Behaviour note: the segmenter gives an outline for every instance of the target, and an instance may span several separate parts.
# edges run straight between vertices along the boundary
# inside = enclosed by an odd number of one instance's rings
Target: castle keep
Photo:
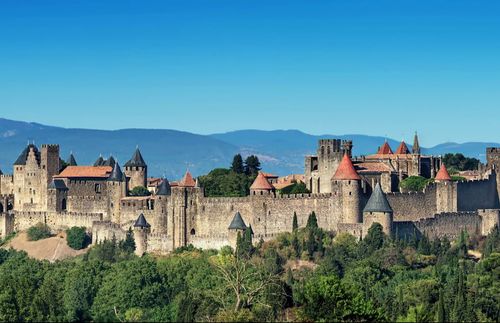
[[[379,222],[387,234],[397,235],[420,234],[455,237],[463,229],[485,235],[499,222],[500,212],[499,194],[500,178],[496,172],[500,164],[500,148],[487,148],[487,164],[479,180],[454,182],[439,158],[421,155],[416,134],[411,152],[403,141],[394,153],[386,141],[375,154],[356,158],[352,156],[352,142],[335,139],[319,140],[318,155],[305,157],[305,180],[311,194],[280,195],[262,172],[258,174],[247,197],[208,197],[188,171],[180,181],[170,183],[165,177],[150,196],[131,196],[130,192],[134,187],[147,185],[147,165],[138,147],[122,169],[113,157],[97,159],[93,166],[79,166],[72,154],[65,163],[59,158],[59,145],[42,145],[40,150],[33,144],[29,144],[21,153],[13,166],[13,175],[0,174],[0,233],[3,237],[11,232],[24,230],[40,222],[45,223],[55,231],[74,226],[84,226],[92,235],[93,244],[108,239],[123,239],[128,229],[133,228],[138,254],[146,252],[167,253],[175,248],[191,244],[203,248],[219,248],[225,245],[234,245],[237,232],[251,226],[255,238],[267,240],[292,229],[293,213],[297,214],[299,226],[305,226],[309,214],[314,210],[321,228],[336,232],[348,232],[361,239],[373,223]],[[397,187],[402,179],[415,175],[436,179],[421,192],[400,192]]]

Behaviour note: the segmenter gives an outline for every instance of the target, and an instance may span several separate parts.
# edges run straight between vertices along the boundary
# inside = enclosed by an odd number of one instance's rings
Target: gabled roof
[[[344,154],[343,158],[340,163],[333,177],[331,178],[334,180],[361,180],[361,178],[356,171],[348,154]]]
[[[54,178],[101,178],[105,179],[109,177],[110,173],[112,172],[112,168],[108,166],[68,166],[58,175],[54,176]]]
[[[239,212],[236,212],[228,228],[228,229],[233,230],[246,230],[247,227],[244,222]]]
[[[250,190],[273,190],[273,187],[268,181],[264,174],[265,173],[259,172],[256,178],[252,184],[250,188]]]
[[[116,162],[115,161],[113,169],[108,179],[108,180],[113,181],[122,181],[124,177],[123,173],[118,163]]]
[[[147,166],[140,152],[139,148],[136,148],[136,149],[132,157],[124,166],[127,167],[145,167]]]
[[[405,142],[403,140],[398,147],[395,153],[396,154],[409,154],[410,152]]]
[[[141,213],[138,217],[134,225],[134,227],[139,227],[141,228],[150,227],[150,225],[146,220],[143,214]]]
[[[53,179],[49,185],[48,186],[49,190],[50,189],[67,190],[69,190],[68,189],[63,180],[57,179]]]
[[[28,144],[26,148],[23,150],[14,163],[14,165],[26,165],[26,162],[31,148],[32,148],[35,154],[38,163],[40,163],[40,154],[37,147],[33,144]]]
[[[167,179],[168,178],[163,178],[163,179],[158,187],[158,189],[156,193],[156,195],[171,195],[171,188],[170,184]]]
[[[379,149],[377,153],[378,154],[385,155],[389,154],[393,154],[393,152],[388,142],[386,140],[384,143]]]
[[[69,165],[67,166],[77,166],[77,164],[76,159],[75,159],[73,154],[71,153],[70,152],[70,156],[69,156],[67,161],[65,162]]]
[[[450,181],[452,180],[450,176],[444,163],[442,163],[440,168],[435,178],[436,181]]]
[[[189,171],[186,171],[185,175],[184,176],[179,183],[178,186],[183,187],[195,187],[196,185],[196,183],[193,178]]]
[[[380,183],[377,183],[363,211],[364,212],[377,212],[392,213],[393,211],[386,197],[381,188]]]
[[[104,160],[102,156],[99,156],[99,157],[95,162],[93,166],[104,166]]]

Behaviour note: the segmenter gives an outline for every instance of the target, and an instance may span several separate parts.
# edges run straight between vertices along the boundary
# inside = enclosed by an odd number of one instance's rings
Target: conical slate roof
[[[33,148],[34,152],[38,162],[40,162],[40,154],[37,147],[33,144],[28,144],[28,145],[21,153],[14,163],[14,165],[26,165],[26,162],[29,154],[30,148]]]
[[[124,166],[127,167],[145,167],[147,166],[140,152],[139,148],[136,148],[136,149],[132,157]]]
[[[49,190],[50,189],[67,190],[69,190],[68,189],[63,180],[57,179],[53,179],[49,185],[48,186]]]
[[[337,180],[361,180],[361,178],[355,170],[351,160],[348,155],[349,154],[344,154],[344,156],[337,169],[332,179]]]
[[[70,156],[69,156],[67,161],[65,162],[69,165],[67,166],[77,166],[77,164],[76,159],[75,159],[73,154],[71,153],[70,152]]]
[[[435,178],[436,181],[450,181],[452,180],[450,176],[444,163],[442,163],[441,167],[438,172]]]
[[[98,166],[103,166],[104,164],[104,160],[102,156],[99,156],[99,157],[95,162],[93,166],[97,167]]]
[[[171,187],[167,179],[168,178],[163,178],[163,179],[159,186],[158,186],[156,195],[171,195]]]
[[[415,154],[420,154],[420,150],[419,141],[418,137],[417,132],[415,132],[414,141],[412,149],[412,152]]]
[[[386,140],[384,143],[379,149],[377,153],[378,154],[385,155],[389,154],[393,154],[393,152],[388,142]]]
[[[236,212],[228,228],[228,229],[233,230],[246,230],[247,227],[244,222],[239,212]]]
[[[138,217],[134,225],[134,227],[139,227],[141,228],[150,227],[150,225],[146,220],[143,214],[141,213]]]
[[[113,169],[108,179],[108,180],[113,181],[123,181],[124,175],[118,163],[115,162],[113,168]]]
[[[110,156],[107,160],[104,161],[103,166],[107,166],[114,167],[114,166],[116,162],[114,158],[112,157],[114,156]]]
[[[363,211],[364,212],[379,212],[392,213],[393,211],[386,197],[381,188],[380,183],[377,183],[377,184],[368,201]]]
[[[195,187],[196,183],[193,178],[189,171],[186,171],[185,175],[179,183],[179,186],[182,187]]]
[[[405,142],[403,140],[398,147],[395,153],[396,154],[409,154],[410,152]]]
[[[269,183],[267,179],[262,172],[259,172],[256,178],[252,184],[250,188],[252,190],[272,190],[273,188],[273,186]]]

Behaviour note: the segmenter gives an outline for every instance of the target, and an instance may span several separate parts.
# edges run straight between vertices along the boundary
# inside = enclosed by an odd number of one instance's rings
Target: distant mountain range
[[[304,173],[304,156],[315,153],[318,138],[336,138],[353,140],[354,148],[354,155],[363,155],[372,154],[385,141],[384,137],[354,134],[350,135],[324,135],[318,136],[307,134],[297,130],[276,130],[272,131],[252,130],[243,130],[210,135],[201,135],[180,131],[164,129],[138,129],[108,130],[75,129],[49,126],[0,118],[0,170],[11,173],[12,164],[29,141],[34,141],[39,146],[43,143],[58,143],[61,148],[61,156],[64,160],[72,151],[80,165],[91,164],[102,154],[105,158],[112,154],[123,165],[131,156],[136,146],[139,147],[149,167],[149,175],[154,176],[166,175],[170,179],[178,179],[188,167],[194,175],[204,174],[216,167],[228,167],[235,153],[259,155],[264,170],[282,175],[293,173]],[[500,146],[500,143],[469,142],[464,144],[452,143],[445,143],[429,148],[422,148],[423,152],[436,155],[452,152],[460,152],[467,156],[479,158],[484,161],[486,146]],[[399,144],[397,140],[387,139],[394,151]]]

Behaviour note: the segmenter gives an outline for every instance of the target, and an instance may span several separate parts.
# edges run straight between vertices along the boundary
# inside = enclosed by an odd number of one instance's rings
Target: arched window
[[[101,184],[95,184],[95,192],[97,193],[101,193]]]
[[[196,233],[194,228],[192,228],[190,232],[190,233],[193,237]]]
[[[67,207],[67,203],[66,198],[63,198],[62,201],[61,205],[61,209],[64,211],[66,211]]]

